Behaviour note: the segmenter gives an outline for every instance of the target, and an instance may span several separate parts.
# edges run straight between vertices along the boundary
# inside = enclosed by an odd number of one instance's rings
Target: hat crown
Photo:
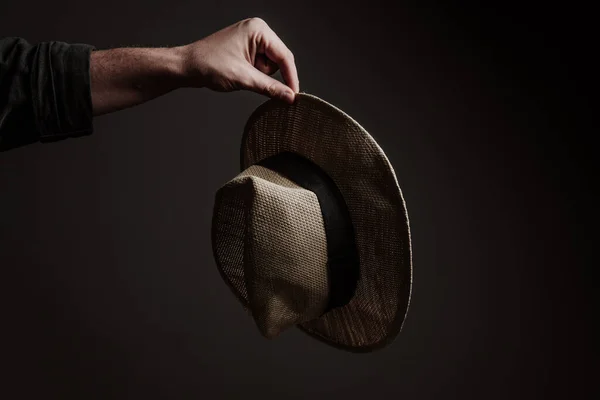
[[[260,165],[253,165],[228,182],[219,190],[217,208],[230,204],[241,204],[242,216],[230,224],[222,224],[217,238],[225,254],[229,243],[235,248],[237,238],[243,237],[243,253],[236,262],[242,262],[243,283],[247,297],[247,305],[260,331],[265,337],[272,338],[290,327],[319,317],[326,308],[328,299],[327,248],[327,239],[318,199],[315,193],[300,186],[278,173]],[[222,265],[223,269],[229,269],[227,265]]]

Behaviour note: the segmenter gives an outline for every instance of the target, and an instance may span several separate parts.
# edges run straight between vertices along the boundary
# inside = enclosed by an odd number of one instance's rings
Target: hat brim
[[[242,137],[240,166],[242,171],[265,158],[284,151],[294,152],[311,160],[322,168],[334,181],[345,199],[353,222],[361,267],[361,275],[354,298],[345,306],[332,310],[321,317],[298,326],[302,331],[319,340],[335,347],[354,352],[368,352],[385,346],[395,339],[403,325],[410,302],[412,283],[412,258],[409,222],[405,202],[394,169],[383,151],[371,135],[357,122],[338,108],[315,96],[302,93],[297,95],[293,106],[277,100],[268,100],[256,109],[249,118]],[[245,300],[239,292],[238,299]]]

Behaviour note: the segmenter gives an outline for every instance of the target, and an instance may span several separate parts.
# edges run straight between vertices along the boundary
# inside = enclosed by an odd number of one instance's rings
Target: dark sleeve
[[[91,134],[93,130],[93,115],[91,99],[90,74],[90,54],[94,47],[86,44],[69,44],[61,42],[45,42],[33,45],[20,38],[0,38],[0,151],[6,150],[40,141],[46,142]]]

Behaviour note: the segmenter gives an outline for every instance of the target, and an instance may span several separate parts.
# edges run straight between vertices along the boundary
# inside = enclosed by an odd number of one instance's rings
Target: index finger
[[[279,66],[283,78],[285,82],[295,93],[299,93],[299,82],[297,70],[293,54],[281,40],[272,29],[268,28],[267,34],[263,38],[265,55]]]

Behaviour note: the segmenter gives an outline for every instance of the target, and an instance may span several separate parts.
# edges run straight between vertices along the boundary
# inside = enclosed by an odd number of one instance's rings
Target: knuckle
[[[270,83],[266,85],[265,90],[266,94],[272,97],[276,95],[277,90],[276,89],[276,84],[274,83]]]
[[[267,26],[266,22],[261,18],[259,17],[252,17],[247,20],[249,27],[253,28],[254,29],[259,29],[263,28]]]

